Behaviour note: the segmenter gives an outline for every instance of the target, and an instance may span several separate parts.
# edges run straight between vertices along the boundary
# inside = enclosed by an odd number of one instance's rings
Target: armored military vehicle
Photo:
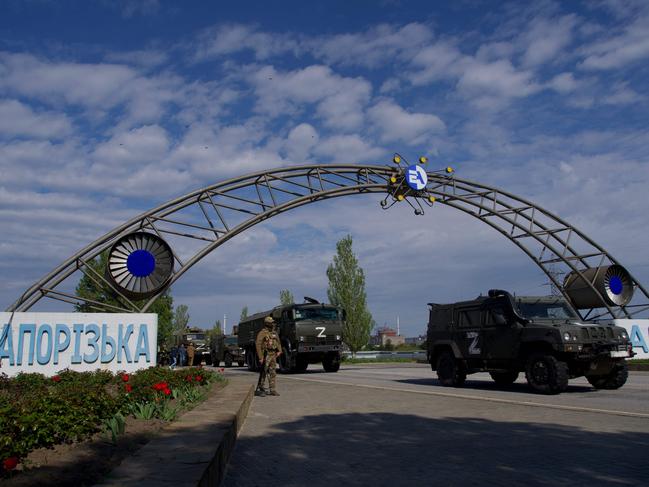
[[[342,346],[342,332],[345,315],[342,309],[332,305],[321,303],[311,298],[305,298],[306,303],[279,306],[267,311],[255,314],[240,322],[238,336],[240,345],[245,351],[245,360],[249,370],[254,371],[258,370],[259,360],[256,354],[255,343],[256,336],[263,326],[264,317],[272,316],[276,322],[283,351],[279,358],[280,371],[284,373],[305,371],[309,364],[322,362],[324,370],[329,373],[339,371]]]
[[[212,364],[218,368],[223,361],[226,367],[231,367],[235,361],[240,367],[244,365],[244,350],[238,344],[238,335],[216,335],[211,341],[210,347],[211,359]]]
[[[487,296],[468,301],[451,304],[430,304],[430,313],[428,327],[428,361],[444,386],[462,386],[468,374],[486,370],[498,385],[511,385],[523,371],[529,385],[537,393],[556,394],[566,390],[569,378],[584,376],[596,389],[618,389],[626,382],[628,374],[626,359],[634,355],[629,338],[623,327],[583,322],[567,301],[560,297],[515,297],[503,290],[490,290]]]

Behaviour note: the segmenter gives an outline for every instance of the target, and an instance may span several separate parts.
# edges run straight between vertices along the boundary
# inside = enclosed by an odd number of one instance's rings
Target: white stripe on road
[[[649,414],[625,411],[601,409],[584,407],[542,403],[527,401],[519,401],[483,396],[479,396],[431,391],[423,391],[419,390],[395,387],[376,386],[365,384],[333,381],[329,380],[304,378],[284,375],[281,379],[288,379],[309,382],[314,382],[335,385],[340,385],[365,388],[419,394],[451,398],[475,400],[532,407],[537,407],[580,412],[584,412],[624,416],[642,418],[649,418]]]

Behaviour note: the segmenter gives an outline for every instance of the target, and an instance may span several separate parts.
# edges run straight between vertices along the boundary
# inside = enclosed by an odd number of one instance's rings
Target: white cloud
[[[314,127],[307,123],[302,123],[293,128],[289,133],[286,142],[286,151],[289,157],[290,158],[297,161],[308,159],[312,149],[319,141],[319,137],[318,133]]]
[[[368,110],[368,115],[373,124],[378,128],[382,142],[395,142],[400,141],[411,145],[424,143],[432,138],[432,136],[445,132],[446,127],[444,123],[440,118],[433,114],[419,113],[409,113],[397,104],[390,100],[382,100]]]
[[[562,94],[566,94],[572,92],[579,86],[579,82],[574,78],[573,74],[568,72],[564,72],[556,75],[551,79],[547,86]]]
[[[26,136],[38,138],[60,138],[70,133],[72,129],[70,121],[66,115],[53,112],[36,112],[30,107],[16,100],[0,100],[0,136]]]
[[[363,118],[362,109],[371,97],[371,85],[365,79],[344,77],[335,73],[327,66],[313,65],[295,71],[281,72],[270,66],[262,67],[252,74],[252,80],[258,100],[256,108],[259,112],[277,116],[281,114],[297,114],[307,105],[317,104],[317,115],[323,119],[325,125],[345,130],[350,130],[361,125]]]
[[[98,145],[92,153],[93,160],[108,167],[123,166],[129,166],[136,167],[159,162],[168,155],[170,143],[166,131],[160,126],[143,126],[129,131],[114,135],[111,139]]]
[[[400,28],[387,24],[382,24],[363,33],[341,34],[318,38],[310,43],[314,56],[323,58],[327,63],[339,63],[343,65],[357,65],[369,67],[383,66],[388,59],[402,57],[406,52],[406,58],[417,51],[432,38],[432,32],[428,27],[420,23],[410,23]]]
[[[645,15],[625,26],[620,33],[598,41],[583,48],[582,52],[586,59],[579,66],[584,69],[595,70],[603,70],[620,68],[632,63],[640,61],[649,57],[649,15]]]
[[[330,158],[331,162],[346,163],[357,163],[375,160],[385,156],[385,150],[375,147],[357,135],[340,135],[327,138],[321,141],[314,149],[315,154],[325,157]]]
[[[577,23],[577,19],[575,15],[568,15],[558,18],[537,18],[533,20],[528,28],[527,32],[523,35],[523,39],[527,46],[526,50],[523,56],[523,65],[527,67],[537,66],[553,60],[565,48],[569,45],[572,39],[572,32]]]
[[[228,24],[214,27],[203,32],[199,37],[194,58],[198,61],[237,53],[246,50],[254,51],[255,58],[261,60],[290,51],[297,51],[298,43],[288,35],[260,32],[253,25],[235,24]]]
[[[646,101],[646,96],[641,95],[631,88],[629,87],[627,83],[622,82],[615,84],[612,88],[611,93],[603,97],[601,101],[605,104],[616,105],[622,105]]]

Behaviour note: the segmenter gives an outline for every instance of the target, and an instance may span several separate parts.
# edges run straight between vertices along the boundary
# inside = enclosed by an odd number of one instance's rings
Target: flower
[[[171,394],[171,390],[169,388],[165,388],[163,391],[164,394],[168,396],[169,395]]]
[[[203,376],[198,375],[194,377],[196,378],[194,379],[198,382],[201,382],[203,378],[201,377]]]
[[[191,375],[187,375],[185,379],[187,382],[191,382],[192,381],[192,377]]]
[[[125,384],[125,389],[127,393],[128,393],[132,392],[133,388],[130,384]]]
[[[123,381],[124,382],[128,382],[130,377],[129,374],[124,373],[124,375],[123,373],[121,377]]]
[[[61,381],[61,377],[59,375],[55,375],[51,377],[51,380],[58,383],[59,382]],[[15,457],[10,457],[13,458]]]
[[[14,456],[13,456],[3,460],[2,464],[4,469],[7,471],[11,471],[12,470],[16,467],[19,462],[19,461],[18,457]]]
[[[224,373],[225,368],[224,370],[224,368],[220,368],[219,371],[220,373]]]
[[[161,391],[168,388],[168,384],[165,382],[160,382],[153,385],[152,388],[157,391]]]

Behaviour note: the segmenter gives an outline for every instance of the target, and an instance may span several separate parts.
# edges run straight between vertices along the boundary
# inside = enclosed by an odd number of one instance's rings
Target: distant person
[[[276,373],[277,359],[282,352],[279,336],[275,330],[275,323],[272,317],[269,316],[264,319],[264,327],[258,334],[256,340],[256,350],[261,364],[262,370],[255,395],[264,397],[266,393],[264,388],[266,376],[268,378],[269,388],[269,394],[273,396],[280,396],[276,389]]]
[[[171,362],[170,366],[173,370],[178,364],[178,358],[179,356],[178,351],[178,347],[174,345],[171,349],[170,352],[170,356]]]
[[[179,360],[180,366],[185,366],[187,363],[187,351],[183,343],[181,343],[178,350],[179,356]]]
[[[187,348],[188,365],[191,367],[193,365],[195,354],[195,348],[193,342],[190,342]]]

